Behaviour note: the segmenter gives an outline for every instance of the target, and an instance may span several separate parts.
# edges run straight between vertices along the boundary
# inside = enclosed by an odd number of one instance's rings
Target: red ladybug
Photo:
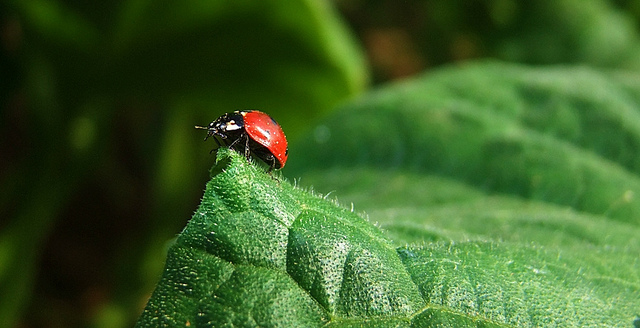
[[[242,153],[249,159],[252,154],[269,165],[269,172],[273,169],[281,169],[285,165],[288,155],[288,146],[286,138],[280,126],[275,120],[265,113],[255,110],[243,110],[225,114],[213,121],[207,126],[195,126],[196,129],[204,129],[209,131],[205,140],[212,136],[219,147],[226,146]]]

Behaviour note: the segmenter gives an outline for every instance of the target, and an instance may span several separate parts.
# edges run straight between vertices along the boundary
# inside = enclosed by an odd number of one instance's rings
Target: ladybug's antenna
[[[213,133],[209,128],[210,127],[200,126],[196,125],[195,127],[196,129],[209,130],[208,134],[207,135],[204,139],[205,142],[209,137],[210,137],[214,134]]]

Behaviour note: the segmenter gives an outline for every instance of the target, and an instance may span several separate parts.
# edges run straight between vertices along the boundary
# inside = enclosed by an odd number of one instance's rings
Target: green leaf
[[[302,176],[300,184],[311,185],[320,190],[335,189],[341,200],[354,201],[351,211],[332,201],[292,186],[285,179],[270,177],[236,153],[221,150],[200,207],[171,248],[163,277],[137,326],[157,326],[160,319],[171,325],[273,327],[447,327],[632,326],[640,303],[640,249],[637,193],[638,183],[636,159],[627,153],[640,145],[635,120],[640,91],[622,75],[573,68],[533,69],[496,63],[485,63],[444,70],[423,78],[382,89],[348,105],[317,126],[314,135],[291,148],[291,161],[284,171]],[[354,206],[364,210],[383,230],[352,210]],[[306,163],[292,154],[309,153]]]
[[[380,90],[340,111],[318,127],[329,137],[312,139],[314,134],[302,144],[315,150],[303,159],[304,163],[291,160],[292,170],[301,172],[300,165],[304,165],[306,171],[313,167],[342,166],[362,166],[450,176],[479,188],[569,206],[588,213],[603,214],[616,220],[640,223],[640,202],[631,201],[640,191],[640,178],[634,173],[640,171],[636,150],[640,149],[640,113],[636,110],[638,89],[627,91],[621,87],[622,81],[601,73],[579,68],[526,70],[518,66],[489,63],[455,70],[446,69],[422,79]]]
[[[286,170],[289,175],[301,177],[299,183],[323,192],[331,192],[343,202],[351,202],[381,226],[396,246],[416,253],[441,252],[442,262],[458,257],[499,278],[484,283],[506,292],[508,288],[500,283],[515,274],[505,267],[497,271],[498,258],[522,254],[513,267],[535,267],[536,262],[565,268],[566,272],[538,277],[540,298],[546,298],[544,289],[566,290],[565,283],[587,290],[584,301],[568,300],[573,309],[552,304],[527,303],[526,313],[563,309],[569,312],[555,318],[565,326],[580,326],[596,317],[605,326],[630,326],[640,303],[639,217],[637,152],[640,148],[640,91],[637,75],[570,67],[535,68],[488,62],[443,69],[423,77],[377,90],[347,105],[317,125],[303,142],[291,146],[291,154],[304,153],[305,157],[291,156]],[[455,272],[442,269],[438,276],[465,291],[468,303],[479,291],[463,287],[477,285],[482,277],[456,277]],[[489,319],[489,312],[479,315],[480,309],[448,304],[436,318],[449,317],[441,313],[470,314]],[[597,308],[597,302],[610,304],[606,319]],[[461,250],[483,248],[482,254]],[[523,319],[521,326],[537,326]],[[428,304],[443,301],[424,299]],[[496,322],[509,325],[507,319]],[[418,263],[426,271],[426,263]],[[492,261],[480,256],[492,256]]]
[[[321,326],[332,320],[346,320],[372,317],[407,318],[424,306],[423,300],[392,245],[380,230],[355,213],[264,173],[261,168],[249,164],[244,157],[235,152],[222,149],[218,155],[218,165],[212,169],[212,179],[208,184],[200,206],[187,226],[170,248],[163,276],[137,326],[175,326],[195,323],[206,326],[218,325],[276,327],[304,327]]]
[[[401,249],[399,252],[408,270],[418,285],[425,300],[439,312],[449,312],[454,309],[476,318],[477,323],[499,323],[514,327],[543,327],[560,326],[564,327],[607,326],[623,326],[625,322],[622,318],[631,318],[637,306],[638,286],[609,277],[578,272],[576,268],[589,265],[589,261],[563,259],[564,253],[505,243],[501,245],[488,242],[467,242],[458,244],[435,244],[418,249]],[[460,318],[461,323],[470,318]]]

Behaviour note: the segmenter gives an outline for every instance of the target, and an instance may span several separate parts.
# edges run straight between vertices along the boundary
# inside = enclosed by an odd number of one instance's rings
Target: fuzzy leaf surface
[[[640,144],[640,90],[629,75],[578,68],[535,69],[497,63],[482,63],[443,70],[425,77],[378,90],[347,105],[319,124],[307,139],[291,147],[290,158],[285,174],[300,177],[299,183],[323,192],[336,191],[331,197],[320,197],[267,175],[235,153],[221,152],[199,209],[170,250],[165,272],[137,326],[190,325],[201,327],[523,327],[558,326],[569,327],[616,327],[633,325],[640,302],[640,236],[639,168],[635,154]],[[332,196],[354,204],[355,212],[330,200]]]

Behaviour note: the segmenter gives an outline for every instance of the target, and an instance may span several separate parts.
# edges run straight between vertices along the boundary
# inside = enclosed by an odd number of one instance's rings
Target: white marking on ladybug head
[[[238,130],[241,129],[241,125],[240,127],[234,120],[230,120],[230,121],[226,123],[226,125],[225,130],[230,131]]]

